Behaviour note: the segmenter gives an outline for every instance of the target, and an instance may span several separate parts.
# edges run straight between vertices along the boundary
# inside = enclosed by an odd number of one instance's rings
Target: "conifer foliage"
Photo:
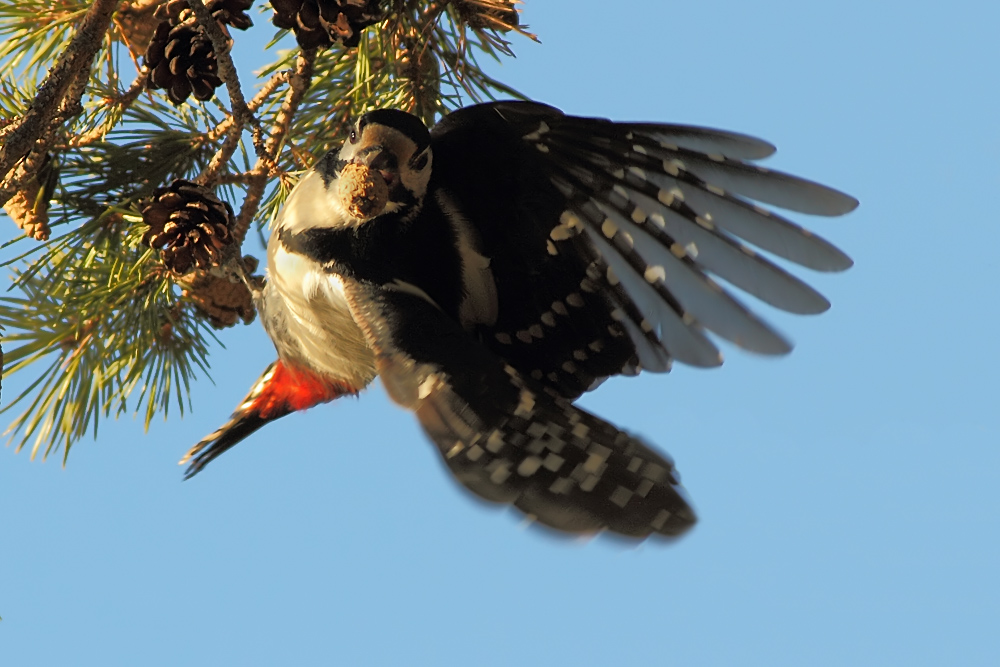
[[[12,443],[44,456],[59,451],[64,461],[75,441],[98,430],[100,419],[134,412],[146,421],[190,408],[190,383],[208,375],[210,342],[225,335],[222,329],[254,320],[248,285],[256,281],[257,260],[249,254],[301,173],[327,150],[341,143],[352,118],[372,108],[393,107],[411,111],[431,123],[462,103],[518,94],[484,72],[476,58],[513,56],[509,41],[516,32],[530,38],[515,0],[104,0],[20,0],[0,2],[0,201],[10,222],[2,256],[14,286],[0,298],[4,376],[23,375],[25,390],[1,403]],[[265,50],[272,62],[256,73],[236,67],[230,53],[236,47]]]

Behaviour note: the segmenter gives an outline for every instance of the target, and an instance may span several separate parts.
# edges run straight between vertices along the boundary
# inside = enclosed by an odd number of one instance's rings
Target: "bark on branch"
[[[71,85],[77,80],[81,72],[89,73],[95,56],[108,29],[112,15],[121,0],[94,0],[65,51],[39,87],[35,97],[26,113],[15,122],[15,126],[7,133],[0,149],[0,182],[6,184],[10,173],[15,167],[50,130],[52,121],[60,111]],[[14,193],[13,188],[5,187],[0,192],[0,205],[4,204]],[[75,100],[70,102],[71,107],[79,103]]]

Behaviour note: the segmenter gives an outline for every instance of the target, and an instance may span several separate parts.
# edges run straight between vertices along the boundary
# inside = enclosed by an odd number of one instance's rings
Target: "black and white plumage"
[[[708,331],[759,354],[784,354],[791,345],[714,280],[718,277],[780,309],[803,314],[823,312],[830,305],[819,293],[760,254],[761,249],[817,271],[840,271],[852,263],[839,249],[759,204],[824,216],[842,215],[858,205],[853,198],[824,186],[752,164],[775,151],[771,145],[745,135],[685,126],[577,118],[537,103],[498,102],[456,110],[429,131],[415,116],[388,109],[362,116],[342,150],[327,155],[296,187],[277,221],[269,246],[268,283],[258,303],[286,376],[302,378],[295,391],[276,386],[267,401],[245,400],[229,424],[265,419],[362,389],[378,373],[393,400],[414,412],[456,479],[484,499],[512,504],[544,524],[574,533],[608,530],[635,537],[679,535],[695,521],[669,459],[628,434],[571,404],[580,394],[611,375],[668,370],[673,360],[706,368],[722,362]],[[340,177],[350,165],[385,181],[386,204],[360,218]],[[194,470],[236,442],[223,428],[193,448]]]

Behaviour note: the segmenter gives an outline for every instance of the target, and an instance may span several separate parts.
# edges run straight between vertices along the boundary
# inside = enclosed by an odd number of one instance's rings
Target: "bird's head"
[[[276,227],[294,232],[315,228],[355,228],[382,215],[395,214],[403,218],[419,209],[430,179],[432,160],[429,130],[419,118],[403,111],[384,109],[366,113],[355,122],[343,147],[329,152],[300,180],[284,205]]]
[[[339,152],[328,155],[317,167],[329,189],[333,190],[350,218],[360,223],[385,214],[405,214],[410,209],[416,209],[426,192],[431,170],[430,135],[424,123],[417,117],[402,111],[386,109],[367,113],[357,120],[351,129],[347,140]]]

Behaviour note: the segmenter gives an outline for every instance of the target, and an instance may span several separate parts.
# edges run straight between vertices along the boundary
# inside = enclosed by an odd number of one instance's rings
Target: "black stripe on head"
[[[334,149],[327,152],[321,160],[316,164],[314,168],[323,178],[325,184],[329,186],[331,181],[339,176],[340,173],[348,162],[339,158],[339,149]]]
[[[395,129],[413,141],[417,147],[416,152],[418,153],[428,146],[430,141],[430,134],[424,123],[417,117],[406,112],[394,109],[379,109],[367,113],[362,116],[358,126],[363,129],[366,124],[374,123]]]

